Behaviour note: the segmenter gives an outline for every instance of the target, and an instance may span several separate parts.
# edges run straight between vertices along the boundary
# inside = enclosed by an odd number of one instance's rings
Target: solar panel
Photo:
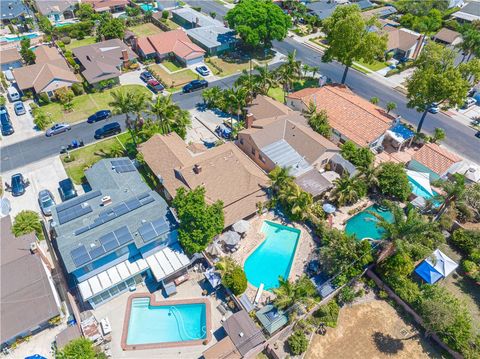
[[[111,251],[119,246],[119,244],[113,232],[110,232],[105,235],[99,238],[99,240],[106,252],[110,252]]]
[[[148,197],[150,197],[150,194],[147,192],[146,192],[142,194],[137,197],[139,200],[142,200]]]
[[[95,259],[99,257],[105,253],[105,250],[101,245],[90,250],[90,255],[92,259]]]
[[[101,191],[96,190],[98,191],[94,191],[88,192],[83,195],[67,201],[57,206],[56,207],[57,213],[61,212],[67,209],[82,203],[99,196],[101,195]]]
[[[114,167],[117,173],[121,173],[128,172],[136,171],[136,169],[135,167],[130,160],[123,159],[121,160],[112,160],[111,163],[113,167]]]
[[[143,241],[146,243],[152,240],[157,237],[157,235],[151,223],[150,222],[141,226],[138,230],[138,231],[141,236]]]
[[[133,237],[130,232],[127,226],[124,226],[114,231],[114,233],[120,245],[121,245],[125,244],[133,240]]]
[[[74,263],[77,267],[79,267],[90,261],[90,257],[85,247],[86,246],[81,245],[80,247],[76,248],[71,251],[71,256]]]
[[[159,236],[168,232],[170,228],[169,224],[163,217],[152,222],[152,225],[158,236]]]
[[[83,234],[84,233],[90,229],[90,226],[85,226],[80,228],[76,230],[75,230],[74,234],[77,235]]]
[[[143,206],[152,202],[154,202],[154,198],[150,196],[144,199],[140,200],[142,206]]]
[[[125,214],[129,212],[129,210],[126,204],[124,203],[122,203],[113,208],[113,210],[116,215],[116,216],[120,216]]]
[[[140,202],[136,197],[125,202],[125,204],[128,208],[130,212],[131,211],[140,207],[141,207],[141,203]]]

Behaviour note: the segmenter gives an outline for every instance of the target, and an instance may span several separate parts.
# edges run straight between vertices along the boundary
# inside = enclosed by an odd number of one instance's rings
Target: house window
[[[265,158],[261,155],[259,153],[259,158],[264,164],[266,162]]]
[[[254,148],[252,148],[251,153],[254,157],[256,154],[256,152]]]
[[[244,140],[242,137],[240,140],[240,144],[243,145],[244,145]]]

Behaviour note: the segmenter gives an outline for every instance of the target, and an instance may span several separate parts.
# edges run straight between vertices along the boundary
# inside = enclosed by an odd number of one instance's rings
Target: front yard
[[[249,61],[243,62],[234,62],[226,61],[223,59],[216,57],[210,57],[205,60],[205,62],[210,68],[214,75],[222,77],[227,76],[249,69]],[[256,64],[252,64],[252,68],[253,66]]]
[[[128,28],[128,30],[132,31],[136,36],[141,37],[149,36],[157,34],[163,32],[160,28],[151,23],[144,23],[144,24],[133,26]]]
[[[135,92],[140,92],[150,97],[153,95],[146,87],[139,85],[125,85],[101,92],[77,96],[72,100],[73,108],[71,112],[65,112],[63,106],[57,102],[53,102],[47,105],[40,107],[43,112],[54,122],[62,122],[73,123],[84,120],[97,111],[107,109],[112,109],[109,103],[112,101],[111,92],[119,90],[130,93]]]
[[[75,48],[83,46],[90,45],[96,43],[96,41],[95,37],[85,37],[84,39],[80,40],[75,39],[71,39],[71,41],[69,45],[65,44],[66,50],[71,51]]]
[[[292,92],[298,91],[304,88],[311,87],[318,87],[318,79],[314,78],[305,78],[294,82]],[[284,92],[281,86],[277,86],[269,89],[268,94],[268,96],[282,103],[284,102]]]
[[[174,73],[169,73],[157,64],[155,64],[148,67],[148,68],[152,73],[155,76],[161,79],[161,81],[165,84],[168,91],[171,92],[175,92],[181,87],[189,82],[198,78],[198,77],[194,72],[189,69],[185,69]]]
[[[182,70],[184,68],[176,59],[173,59],[169,60],[164,60],[162,63],[162,65],[166,67],[169,71],[174,72]]]

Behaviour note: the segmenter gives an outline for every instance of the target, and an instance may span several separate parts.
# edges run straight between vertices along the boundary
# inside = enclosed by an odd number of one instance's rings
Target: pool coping
[[[206,298],[178,299],[180,300],[167,300],[157,301],[153,293],[136,293],[129,296],[127,302],[122,332],[121,343],[121,347],[123,351],[130,350],[155,349],[188,346],[205,345],[209,343],[212,339],[211,326],[212,326],[211,319],[211,312],[210,301]],[[205,339],[173,342],[155,343],[145,344],[137,344],[131,345],[127,344],[128,330],[128,326],[130,318],[132,301],[138,298],[149,298],[150,300],[149,304],[153,306],[178,305],[185,304],[196,304],[203,303],[206,307],[206,322],[207,336]]]

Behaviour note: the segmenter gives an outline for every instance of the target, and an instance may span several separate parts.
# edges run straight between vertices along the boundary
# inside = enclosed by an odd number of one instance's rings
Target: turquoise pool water
[[[132,300],[130,317],[128,325],[127,345],[132,345],[177,342],[204,339],[207,337],[206,320],[206,305],[203,303],[181,304],[164,306],[150,306],[150,298],[136,298]]]
[[[438,194],[434,191],[433,190],[433,195],[429,192],[422,186],[412,178],[409,175],[408,178],[410,184],[412,188],[412,193],[418,196],[422,197],[426,199],[429,199],[433,197]]]
[[[278,287],[278,277],[288,278],[300,234],[300,230],[290,227],[281,225],[273,222],[265,221],[262,227],[262,232],[266,234],[266,238],[260,245],[246,260],[244,266],[245,271],[248,281],[254,286],[259,287],[262,282],[266,290]]]
[[[140,4],[140,8],[144,11],[146,12],[147,11],[157,12],[158,11],[152,4],[148,4],[142,3],[144,4]]]
[[[52,26],[57,27],[61,27],[75,24],[76,22],[74,21],[72,22],[66,22],[56,23]]]
[[[11,37],[3,36],[5,37],[0,37],[0,42],[13,42],[22,40],[23,38],[27,38],[31,39],[39,37],[39,35],[35,33],[29,33],[31,34],[26,34],[19,36]]]
[[[352,235],[356,238],[360,240],[365,238],[380,239],[382,238],[382,230],[376,226],[377,218],[368,212],[370,211],[378,214],[389,221],[393,221],[393,215],[390,211],[381,209],[381,207],[377,205],[373,205],[349,219],[346,224],[345,231],[348,235]]]

